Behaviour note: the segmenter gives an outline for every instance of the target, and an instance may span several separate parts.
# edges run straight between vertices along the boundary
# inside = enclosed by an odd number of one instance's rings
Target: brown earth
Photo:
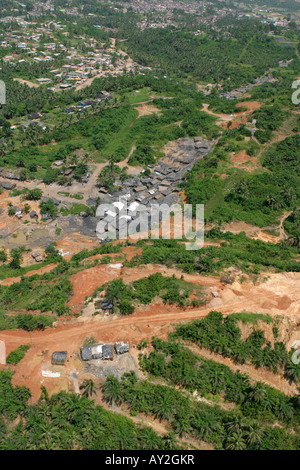
[[[138,111],[139,115],[138,117],[146,116],[148,115],[155,114],[153,113],[159,114],[160,112],[159,108],[150,103],[145,102],[145,103],[138,104],[134,106],[137,111]]]
[[[24,84],[28,86],[30,88],[38,88],[40,85],[36,83],[28,81],[29,80],[25,80],[20,78],[13,78],[14,81],[18,81],[20,84]]]
[[[233,164],[234,168],[235,167],[241,168],[246,171],[251,172],[260,167],[258,160],[256,157],[250,157],[244,149],[237,154],[232,156],[230,160]]]
[[[194,309],[190,307],[183,309],[176,306],[165,304],[160,300],[147,306],[138,307],[133,315],[122,317],[115,315],[108,316],[80,317],[76,319],[62,319],[58,321],[56,327],[30,333],[21,330],[0,332],[0,339],[6,342],[7,353],[22,344],[31,344],[32,346],[24,358],[16,367],[16,372],[13,378],[15,384],[26,385],[32,390],[33,398],[37,399],[40,393],[40,387],[43,383],[51,393],[60,389],[67,389],[69,385],[68,373],[76,368],[80,373],[80,362],[77,358],[78,351],[87,336],[93,335],[98,342],[103,341],[114,342],[118,340],[127,339],[131,345],[138,344],[141,340],[146,338],[150,340],[152,336],[166,338],[169,331],[173,324],[206,316],[212,310],[217,310],[227,314],[244,310],[256,313],[267,313],[275,317],[279,315],[289,319],[291,326],[299,322],[299,309],[300,273],[282,273],[280,274],[271,274],[267,280],[262,279],[256,283],[235,281],[232,285],[223,286],[218,278],[193,274],[184,274],[184,280],[203,285],[209,291],[218,293],[218,297],[211,297],[206,306]],[[182,273],[177,270],[154,265],[136,268],[125,268],[118,270],[110,268],[106,265],[101,265],[86,270],[86,273],[79,273],[71,277],[75,293],[69,304],[76,308],[80,308],[86,297],[104,282],[122,275],[125,283],[148,275],[154,272],[161,272],[165,275],[175,275],[180,277]],[[49,364],[49,356],[56,350],[68,350],[69,360],[65,371],[60,379],[46,378],[41,376],[41,371],[44,367],[52,370]]]
[[[246,102],[241,102],[236,105],[239,107],[243,107],[247,109],[233,114],[216,113],[208,109],[210,104],[204,103],[203,102],[203,106],[202,110],[213,116],[218,117],[218,121],[215,123],[225,129],[230,128],[238,128],[241,124],[245,124],[247,121],[247,117],[256,110],[262,106],[262,103],[255,101],[250,101]]]

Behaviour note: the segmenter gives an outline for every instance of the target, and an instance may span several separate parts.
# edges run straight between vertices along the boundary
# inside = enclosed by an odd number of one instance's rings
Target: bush
[[[15,350],[9,353],[6,360],[7,364],[11,364],[16,365],[21,361],[30,347],[30,345],[21,345]]]
[[[5,262],[7,261],[7,254],[5,250],[0,250],[0,261],[4,263]]]
[[[43,191],[38,188],[34,188],[36,189],[29,190],[25,193],[24,198],[26,200],[31,200],[36,201],[41,199],[43,193],[41,192]]]
[[[20,314],[16,315],[17,324],[17,328],[22,329],[26,331],[43,330],[47,327],[51,327],[54,321],[55,321],[55,317],[54,317],[43,315],[34,316],[30,314]]]
[[[131,302],[127,300],[124,300],[120,302],[119,307],[120,313],[123,315],[128,315],[133,313],[135,309]]]

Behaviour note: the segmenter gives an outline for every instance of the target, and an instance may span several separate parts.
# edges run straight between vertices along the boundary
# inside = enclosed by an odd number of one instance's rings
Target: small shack
[[[111,344],[104,344],[102,350],[102,359],[105,360],[111,360],[111,362],[114,358],[113,345]]]
[[[112,311],[114,307],[114,304],[112,300],[104,299],[103,299],[101,303],[101,309],[104,311]]]
[[[88,361],[92,359],[93,359],[92,348],[91,346],[84,346],[80,348],[81,356],[81,357],[83,361]]]
[[[119,341],[115,343],[115,349],[116,353],[120,355],[129,352],[129,342],[127,341]]]
[[[51,361],[52,365],[65,365],[66,360],[67,356],[67,351],[57,351],[52,354],[52,357]]]
[[[95,360],[96,359],[109,360],[113,360],[113,345],[111,344],[91,344],[93,345],[89,345],[81,347],[81,357],[83,361]]]

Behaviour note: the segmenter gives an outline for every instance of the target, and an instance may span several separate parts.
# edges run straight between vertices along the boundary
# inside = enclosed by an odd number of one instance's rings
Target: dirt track
[[[228,129],[228,125],[231,129],[240,127],[241,124],[245,124],[247,121],[247,116],[249,115],[262,106],[262,103],[255,101],[248,101],[244,102],[241,102],[236,105],[239,107],[243,107],[247,110],[230,114],[220,113],[216,113],[208,109],[210,104],[204,103],[203,102],[203,106],[202,110],[209,114],[218,118],[216,124],[223,128]],[[230,127],[229,124],[230,123]]]
[[[219,293],[218,297],[211,300],[209,304],[201,308],[193,309],[189,307],[183,310],[178,307],[163,304],[162,301],[138,308],[133,315],[122,317],[116,315],[104,316],[100,315],[69,320],[60,320],[55,328],[29,333],[21,330],[7,331],[0,332],[0,339],[6,342],[7,354],[22,344],[32,345],[25,357],[16,368],[16,372],[13,378],[15,384],[28,386],[32,391],[34,400],[39,397],[41,384],[45,385],[50,393],[63,389],[68,390],[70,384],[69,375],[71,371],[76,370],[80,372],[81,363],[76,357],[86,337],[92,336],[98,341],[114,342],[118,340],[127,339],[131,346],[146,338],[149,340],[154,336],[165,338],[172,325],[181,322],[204,317],[212,310],[218,310],[225,314],[240,312],[244,310],[260,313],[268,313],[274,316],[279,315],[290,319],[293,325],[299,320],[300,290],[300,273],[287,273],[271,275],[269,279],[255,286],[251,282],[243,283],[236,282],[229,286],[224,287],[217,278],[197,275],[184,275],[185,280],[211,287]],[[67,350],[69,359],[62,379],[46,379],[41,376],[41,369],[51,367],[49,360],[52,353],[57,350]],[[125,282],[140,278],[156,271],[156,265],[142,268],[126,268],[121,271]],[[93,271],[101,286],[101,282],[99,268],[104,279],[110,268],[104,264],[86,271]],[[80,301],[84,301],[85,295],[91,288],[90,284],[81,278]],[[160,266],[164,275],[182,274],[173,269],[167,269]],[[122,274],[118,272],[116,276]]]

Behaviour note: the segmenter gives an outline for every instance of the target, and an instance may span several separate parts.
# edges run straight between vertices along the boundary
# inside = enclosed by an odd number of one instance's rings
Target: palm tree
[[[281,192],[280,192],[287,204],[290,204],[295,201],[296,197],[294,190],[290,187],[286,187],[285,189],[281,190]]]
[[[49,396],[47,391],[45,387],[43,386],[41,386],[41,395],[39,399],[39,402],[45,401],[48,402],[49,400]]]
[[[150,428],[142,428],[139,432],[139,439],[141,440],[142,444],[141,448],[144,450],[159,450],[161,445],[161,441],[158,435]]]
[[[263,436],[263,431],[259,424],[255,422],[250,424],[246,433],[246,441],[249,446],[258,446],[261,444]]]
[[[160,400],[158,399],[154,407],[154,413],[155,417],[161,420],[170,418],[173,415],[174,411],[173,405],[171,400],[168,394],[161,396]]]
[[[286,242],[288,245],[296,247],[298,250],[300,247],[300,234],[294,234],[286,239]]]
[[[177,414],[172,424],[173,429],[180,437],[191,429],[190,417],[187,412],[187,414],[183,415],[184,414]]]
[[[279,200],[275,197],[271,195],[268,195],[265,201],[266,205],[270,206],[272,209],[273,211],[274,209],[276,210],[281,208],[282,206],[282,205]]]
[[[84,391],[83,392],[82,394],[87,397],[91,397],[94,394],[96,394],[95,385],[94,381],[91,379],[85,379],[81,385],[80,384],[80,389]]]
[[[71,157],[70,161],[71,165],[77,165],[78,161],[78,156],[75,154],[74,153]]]
[[[265,400],[266,396],[266,391],[265,387],[262,383],[258,383],[252,387],[251,388],[249,392],[249,398],[253,401],[257,403],[261,403]]]
[[[111,375],[107,379],[105,383],[102,388],[103,392],[103,396],[106,401],[111,405],[114,403],[118,404],[120,400],[121,392],[121,387],[120,383],[117,378]]]
[[[89,159],[89,154],[87,153],[85,153],[82,160],[82,161],[85,165]]]
[[[64,433],[62,438],[63,444],[63,448],[69,450],[73,450],[77,444],[78,440],[78,438],[76,430],[72,428],[73,429],[68,429],[68,431]]]
[[[225,425],[226,431],[230,433],[235,433],[242,432],[246,425],[246,423],[243,418],[237,415],[236,414],[233,418],[228,421]]]
[[[52,423],[50,419],[48,419],[44,421],[44,422],[40,424],[38,428],[39,432],[38,433],[40,442],[39,447],[41,449],[47,450],[51,450],[55,448],[58,441],[59,441],[58,437],[59,433],[59,428]]]
[[[167,434],[162,437],[164,438],[162,438],[165,444],[165,449],[170,450],[174,450],[177,448],[176,443],[176,441],[174,433],[172,431]]]
[[[232,193],[240,195],[242,198],[246,198],[248,194],[248,183],[244,180],[240,180],[239,182],[235,183],[231,191],[232,191]]]
[[[288,362],[285,367],[285,376],[292,382],[298,382],[300,378],[300,366],[299,364],[295,364],[292,362]]]
[[[246,444],[244,440],[243,433],[240,431],[236,431],[238,432],[235,432],[227,438],[225,446],[226,450],[245,450],[246,448]]]
[[[285,400],[286,399],[281,399],[279,403],[277,408],[277,412],[280,418],[284,420],[291,418],[291,417],[293,414],[293,410],[292,405]]]

